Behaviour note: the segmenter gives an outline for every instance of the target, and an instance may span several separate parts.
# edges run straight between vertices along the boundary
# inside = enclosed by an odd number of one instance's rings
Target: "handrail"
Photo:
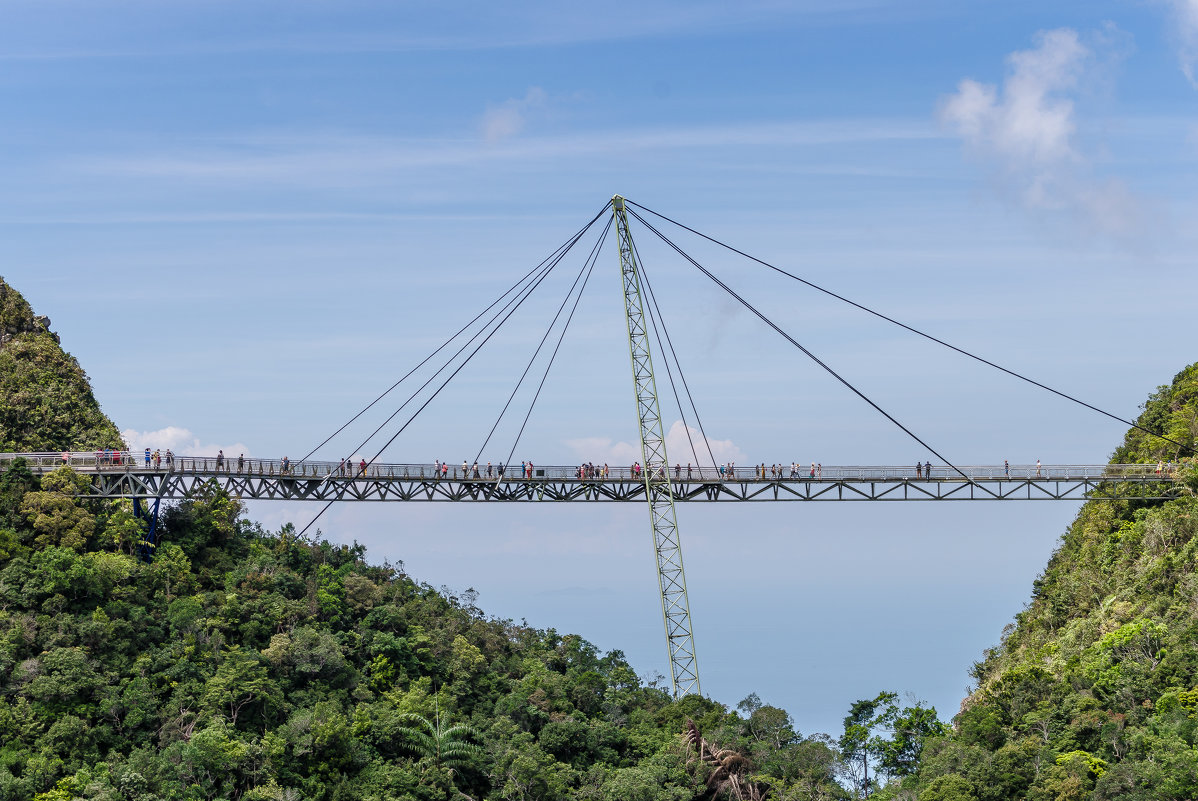
[[[674,481],[823,483],[834,482],[937,482],[1053,480],[1095,479],[1102,480],[1175,481],[1177,465],[1143,464],[1094,465],[1036,464],[962,466],[957,469],[933,465],[929,469],[889,465],[806,465],[793,472],[791,465],[781,465],[779,474],[767,465],[762,478],[759,467],[697,467],[678,464],[664,471]],[[285,459],[176,455],[146,462],[144,457],[126,452],[0,453],[0,473],[16,458],[24,458],[32,470],[43,474],[66,464],[79,472],[234,474],[299,478],[350,479],[363,477],[362,464],[322,461],[291,462]],[[645,478],[643,469],[637,471],[632,466],[536,465],[521,472],[521,466],[479,465],[475,474],[475,465],[449,464],[442,469],[432,463],[367,463],[364,477],[384,479],[574,481],[641,482]]]

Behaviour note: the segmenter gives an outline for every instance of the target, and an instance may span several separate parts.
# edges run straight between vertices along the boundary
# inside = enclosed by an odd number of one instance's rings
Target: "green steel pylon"
[[[663,615],[670,661],[672,686],[674,697],[700,693],[700,689],[680,543],[660,409],[655,383],[640,284],[640,274],[628,225],[624,198],[616,194],[612,202],[619,246],[627,325],[639,423],[644,482],[649,509],[657,564]]]

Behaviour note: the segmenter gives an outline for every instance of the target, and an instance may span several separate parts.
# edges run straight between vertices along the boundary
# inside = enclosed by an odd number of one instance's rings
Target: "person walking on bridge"
[[[367,473],[367,463],[364,458],[362,458],[359,465],[361,474],[364,478]]]
[[[925,475],[925,479],[929,480],[932,478],[930,461],[925,461],[924,469]]]
[[[921,463],[917,460],[915,464],[916,478],[921,480],[922,476],[922,467]]]

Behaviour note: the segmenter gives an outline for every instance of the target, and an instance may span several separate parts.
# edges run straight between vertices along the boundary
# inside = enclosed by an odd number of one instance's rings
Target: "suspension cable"
[[[845,297],[745,252],[662,214],[625,198],[627,203],[721,247],[849,305],[981,363],[1138,430],[1176,445],[1184,451],[1191,448],[1163,434],[1154,432],[1134,422],[1123,418],[991,361],[972,353]]]
[[[610,204],[610,200],[589,222],[539,264],[522,277],[494,301],[463,326],[408,372],[305,455],[298,462],[304,462],[378,403],[428,362],[510,294],[515,291],[554,258],[560,258],[559,253],[564,255],[573,245],[606,211]]]
[[[528,288],[506,315],[448,377],[367,463],[374,464],[385,450],[419,415],[469,362],[539,285],[554,267],[550,266],[539,277],[535,284]],[[469,340],[394,412],[353,451],[356,452],[363,447],[389,423],[468,347],[487,329],[485,327]],[[335,503],[335,499],[327,502],[299,534],[301,536]],[[493,317],[488,326],[495,321]]]
[[[970,477],[912,431],[863,393],[751,304],[660,232],[633,210],[633,215],[652,232],[660,238],[680,255],[756,316],[855,394],[921,445],[970,483],[975,484]],[[992,491],[980,485],[976,485],[988,494],[995,495]]]
[[[665,347],[656,317],[654,315],[654,307],[650,293],[650,303],[646,310],[662,360],[665,367],[669,384],[679,413],[693,458],[698,462],[697,450],[691,436],[674,377],[669,354]],[[645,280],[646,289],[648,289],[648,280],[644,269],[644,265],[637,254],[640,277]],[[675,363],[675,367],[681,376],[681,366]],[[667,435],[663,422],[663,438]],[[664,328],[664,318],[660,324]],[[636,248],[634,243],[633,247],[634,253]]]
[[[588,258],[584,260],[582,265],[567,293],[537,346],[488,434],[475,457],[474,462],[478,461],[510,406],[550,335],[553,331],[564,309],[587,271],[588,264],[592,262],[611,225],[610,219],[600,235]]]
[[[713,467],[716,467],[716,461],[680,362],[675,350],[649,278],[635,242],[632,244],[636,260],[641,269],[640,273],[644,281],[651,304],[649,317],[654,329],[659,348],[662,352],[668,375],[691,451],[697,465],[701,464],[694,443],[670,369],[670,356],[672,357],[695,418]],[[670,355],[667,355],[662,342],[661,334],[657,333],[657,319],[661,320],[661,326]],[[652,313],[656,309],[656,317]]]
[[[598,259],[602,245],[606,238],[606,234],[612,224],[610,220],[604,230],[604,236],[600,237],[592,253],[589,268],[573,304],[551,356],[519,430],[510,450],[505,464],[510,465],[512,457],[524,432],[533,410],[547,379],[582,296],[585,290]]]
[[[522,291],[523,296],[508,302],[510,309],[478,345],[378,451],[369,461],[367,465],[375,463],[382,454],[407,428],[473,358],[511,317],[560,262],[569,250],[606,210],[606,205],[591,221],[572,238],[568,246],[558,254],[551,264],[545,267],[534,283]],[[503,313],[502,308],[489,322],[464,345],[398,409],[358,447],[355,451],[360,450],[415,397],[425,388],[474,341]],[[335,502],[334,499],[327,502],[299,533],[297,537],[305,534]]]
[[[534,283],[521,290],[521,294],[510,300],[477,332],[469,339],[451,356],[418,388],[369,435],[354,449],[355,453],[364,447],[444,371],[450,367],[459,356],[487,331],[504,312],[509,312],[495,327],[491,332],[493,334],[548,276],[560,260],[545,267]]]

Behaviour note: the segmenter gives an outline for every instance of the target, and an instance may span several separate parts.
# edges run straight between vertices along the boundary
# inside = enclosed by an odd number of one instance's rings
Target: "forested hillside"
[[[242,518],[238,504],[215,489],[169,509],[161,525],[162,543],[150,564],[135,557],[144,528],[124,502],[89,503],[73,497],[79,479],[65,467],[38,482],[18,464],[0,479],[0,799],[449,799],[690,799],[716,796],[758,798],[773,785],[779,798],[837,798],[844,794],[833,778],[840,764],[830,743],[798,737],[786,712],[748,699],[744,718],[711,701],[692,696],[674,703],[661,687],[645,686],[618,652],[601,654],[583,639],[484,617],[468,591],[455,596],[415,581],[398,566],[370,566],[359,548],[296,541],[289,530],[270,535]],[[694,720],[693,744],[681,737]]]
[[[925,801],[1121,799],[1164,801],[1198,798],[1198,497],[1198,475],[1193,458],[1198,432],[1198,363],[1187,368],[1149,398],[1137,423],[1151,432],[1166,435],[1180,446],[1133,428],[1114,455],[1113,462],[1163,463],[1186,481],[1184,497],[1168,502],[1091,502],[1085,505],[1033,588],[1032,601],[972,671],[977,689],[964,701],[951,735],[927,742],[919,773],[889,787],[885,796]]]
[[[63,351],[56,335],[49,331],[49,319],[35,316],[27,301],[0,277],[0,452],[23,452],[81,450],[123,446],[117,427],[101,411],[85,374],[75,359]]]

